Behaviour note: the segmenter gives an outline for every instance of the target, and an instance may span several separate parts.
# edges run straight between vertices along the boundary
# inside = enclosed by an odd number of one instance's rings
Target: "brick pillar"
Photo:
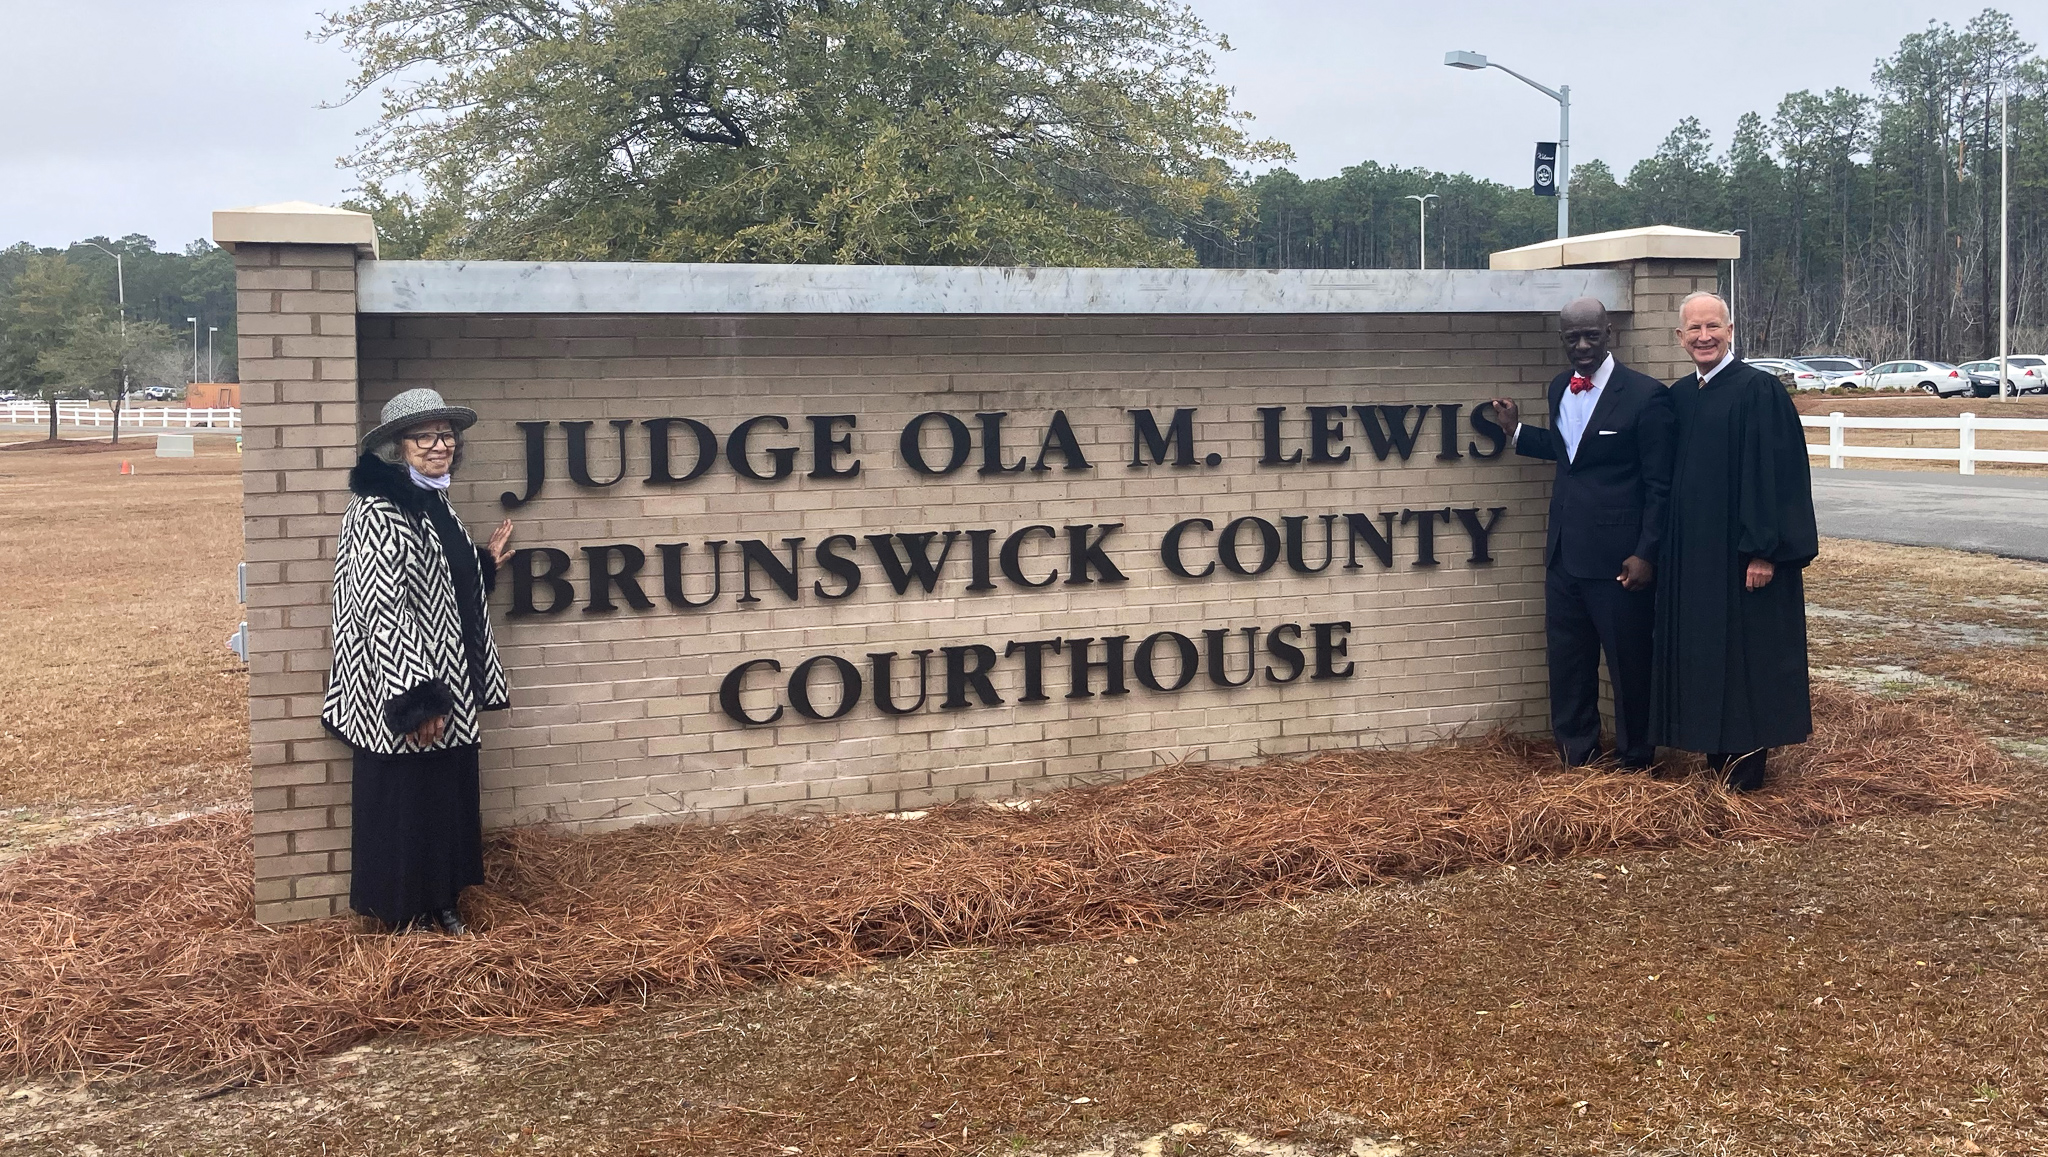
[[[1621,361],[1668,384],[1693,371],[1693,365],[1676,338],[1679,304],[1687,294],[1696,291],[1719,292],[1719,260],[1696,258],[1642,258],[1615,265],[1630,275],[1632,286],[1632,311],[1616,318],[1616,353]]]
[[[348,499],[347,473],[354,460],[357,434],[356,244],[239,243],[235,243],[243,410],[245,559],[247,568],[256,917],[267,924],[328,916],[346,910],[350,860],[350,765],[347,747],[325,734],[318,720],[330,650],[332,565],[339,520]]]

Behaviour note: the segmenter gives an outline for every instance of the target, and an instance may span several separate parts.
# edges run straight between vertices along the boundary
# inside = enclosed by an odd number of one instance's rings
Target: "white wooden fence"
[[[1961,475],[1973,475],[1978,462],[2048,464],[2048,450],[1979,449],[1975,437],[1981,431],[2048,433],[2048,419],[1983,418],[1967,411],[1955,418],[1896,417],[1848,417],[1838,411],[1825,416],[1801,416],[1802,426],[1829,431],[1826,444],[1808,443],[1810,457],[1827,457],[1829,468],[1842,469],[1845,458],[1957,461]],[[1844,432],[1851,430],[1956,431],[1958,443],[1956,449],[1912,446],[1845,446]]]
[[[122,429],[185,428],[241,429],[241,411],[237,408],[183,408],[124,406],[119,417]],[[84,403],[69,403],[58,401],[59,425],[112,428],[114,417],[112,409]],[[28,402],[0,403],[0,424],[48,425],[50,414],[48,404]]]

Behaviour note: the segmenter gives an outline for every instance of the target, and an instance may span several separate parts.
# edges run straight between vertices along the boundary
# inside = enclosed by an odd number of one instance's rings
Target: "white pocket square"
[[[1597,432],[1600,435],[1613,435],[1619,433],[1619,431],[1611,430],[1601,430]]]

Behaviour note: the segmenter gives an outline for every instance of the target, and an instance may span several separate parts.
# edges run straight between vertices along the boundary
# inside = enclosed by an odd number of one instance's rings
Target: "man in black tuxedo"
[[[1608,350],[1614,335],[1603,303],[1582,297],[1560,312],[1561,341],[1573,371],[1554,377],[1548,392],[1553,428],[1521,424],[1515,401],[1494,399],[1495,420],[1514,433],[1517,454],[1557,462],[1546,541],[1545,613],[1553,731],[1561,758],[1569,766],[1588,764],[1601,756],[1598,666],[1604,651],[1615,702],[1616,755],[1624,768],[1647,769],[1655,758],[1649,732],[1655,615],[1654,573],[1670,499],[1675,431],[1674,410],[1662,382],[1619,364]]]

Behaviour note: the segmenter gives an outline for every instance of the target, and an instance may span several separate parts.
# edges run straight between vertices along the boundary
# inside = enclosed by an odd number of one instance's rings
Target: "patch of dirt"
[[[0,456],[0,592],[0,705],[0,807],[90,811],[145,802],[188,811],[247,794],[246,670],[224,644],[242,617],[236,599],[235,566],[241,559],[240,460],[231,443],[202,443],[194,459],[139,458],[141,473],[122,476],[104,443],[67,443],[59,452]],[[123,446],[120,454],[148,454],[148,448]]]

